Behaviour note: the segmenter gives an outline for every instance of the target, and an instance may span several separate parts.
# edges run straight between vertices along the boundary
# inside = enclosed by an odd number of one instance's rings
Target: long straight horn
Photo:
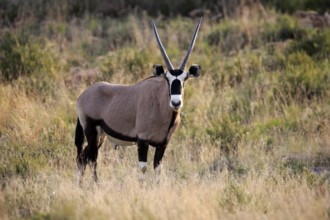
[[[154,32],[158,45],[158,46],[160,50],[164,60],[169,70],[173,70],[174,68],[170,60],[169,59],[164,47],[163,46],[159,37],[156,26],[154,21],[152,21],[152,24]]]
[[[189,47],[187,51],[186,55],[179,69],[184,70],[185,67],[189,58],[191,52],[194,46],[198,32],[202,21],[202,17],[201,17],[197,25],[193,36]]]

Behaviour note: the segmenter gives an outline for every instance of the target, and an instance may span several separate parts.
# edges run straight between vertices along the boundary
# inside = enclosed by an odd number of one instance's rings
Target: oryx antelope
[[[179,68],[175,69],[167,55],[159,37],[155,23],[152,22],[154,34],[160,50],[167,67],[165,71],[162,65],[154,65],[153,70],[154,76],[146,79],[134,85],[118,85],[105,82],[100,82],[93,85],[88,88],[80,95],[76,105],[78,116],[75,137],[75,144],[77,148],[77,162],[80,184],[87,164],[89,164],[93,173],[93,178],[97,183],[97,173],[96,169],[97,163],[98,150],[104,141],[105,133],[111,141],[117,145],[130,145],[137,142],[139,165],[143,173],[146,171],[148,146],[150,145],[156,148],[155,150],[153,166],[158,176],[160,173],[160,165],[167,145],[173,133],[176,129],[180,122],[180,110],[183,105],[183,96],[185,81],[190,78],[197,78],[200,74],[201,69],[199,65],[192,65],[187,72],[185,69],[187,62],[192,50],[201,24],[202,17],[197,25],[189,47],[185,56]],[[83,150],[84,136],[87,140],[88,144]]]

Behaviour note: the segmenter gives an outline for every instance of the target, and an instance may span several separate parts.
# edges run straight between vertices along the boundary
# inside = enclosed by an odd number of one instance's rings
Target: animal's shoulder
[[[163,77],[150,77],[136,84],[138,86],[143,86],[143,87],[145,86],[150,88],[153,87],[158,87],[165,84],[166,83],[166,79]]]

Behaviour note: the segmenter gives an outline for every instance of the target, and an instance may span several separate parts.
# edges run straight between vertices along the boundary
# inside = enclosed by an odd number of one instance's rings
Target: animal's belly
[[[108,139],[116,145],[125,146],[130,146],[135,144],[135,142],[125,141],[115,138],[109,135],[107,135]]]

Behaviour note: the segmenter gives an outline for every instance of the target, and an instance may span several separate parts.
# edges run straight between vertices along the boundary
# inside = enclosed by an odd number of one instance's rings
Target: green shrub
[[[261,58],[262,60],[262,66],[268,71],[281,71],[285,68],[286,58],[282,51],[277,50],[276,45],[271,45],[268,49],[267,53]]]
[[[212,120],[212,126],[206,129],[207,134],[209,135],[211,140],[214,142],[220,142],[220,148],[225,154],[226,155],[235,154],[237,153],[238,145],[242,139],[243,138],[244,128],[242,127],[238,121],[233,121],[235,120],[231,119],[229,115],[225,114],[220,119],[216,120]]]
[[[277,19],[275,23],[276,24],[270,24],[266,22],[264,25],[263,29],[262,34],[263,41],[267,42],[271,42],[284,41],[290,39],[299,40],[306,36],[307,35],[307,31],[298,25],[297,21],[292,17],[287,15],[280,15]]]
[[[308,100],[315,98],[322,98],[327,90],[329,89],[329,78],[328,73],[329,69],[325,68],[325,70],[320,64],[316,64],[314,60],[304,52],[296,52],[298,53],[293,53],[288,56],[285,70],[281,75],[279,80],[283,90],[283,94],[287,95],[287,100],[290,100],[291,98],[295,99],[299,101]]]
[[[58,62],[52,51],[48,48],[44,42],[25,36],[17,36],[12,33],[7,32],[0,40],[0,72],[2,80],[9,82],[18,78],[21,76],[30,76],[34,74],[38,74],[51,75],[55,72],[58,67]]]
[[[5,0],[1,0],[0,3],[0,8],[3,10],[0,10],[0,13],[1,25],[5,25],[7,22],[10,23],[14,22],[17,17],[19,13],[19,4],[15,4],[14,1]]]
[[[151,56],[150,49],[143,49],[131,47],[132,48],[125,48],[118,50],[114,53],[110,53],[102,58],[100,65],[100,69],[103,74],[105,78],[109,79],[117,72],[124,72],[125,76],[124,77],[132,75],[135,79],[134,81],[138,80],[138,78],[143,78],[147,76],[151,76],[152,72],[152,66],[157,62],[155,61],[160,59],[156,56]]]
[[[243,207],[250,203],[252,199],[252,196],[248,194],[245,190],[245,187],[242,186],[242,184],[237,183],[231,180],[229,182],[224,189],[223,194],[220,199],[219,202],[219,206],[222,207],[226,208],[229,212],[234,212],[235,207],[239,206]]]
[[[107,31],[107,38],[106,40],[111,47],[114,48],[119,46],[123,46],[126,42],[126,44],[134,41],[133,30],[132,24],[131,24],[129,19],[124,19],[124,20],[120,22],[113,20],[109,20],[109,24],[105,25],[109,27]]]
[[[298,10],[315,10],[321,13],[322,13],[327,10],[330,6],[330,1],[326,0],[292,0],[288,1],[278,0],[263,0],[264,4],[268,6],[276,9],[282,12],[287,12],[292,13]]]
[[[238,24],[226,22],[217,25],[207,36],[207,40],[210,46],[218,46],[220,51],[226,54],[228,54],[233,51],[236,52],[240,49],[242,49],[245,45],[248,40],[248,37],[246,33],[241,30]]]
[[[329,29],[325,29],[314,33],[309,37],[305,37],[300,41],[294,41],[288,49],[288,52],[291,53],[302,51],[307,53],[309,55],[314,57],[318,59],[323,58],[329,58],[330,56],[330,31]]]
[[[18,39],[11,33],[6,33],[0,40],[0,59],[1,76],[4,80],[9,81],[10,81],[17,78],[24,72],[25,72],[21,54],[18,48],[17,48],[20,43]]]

